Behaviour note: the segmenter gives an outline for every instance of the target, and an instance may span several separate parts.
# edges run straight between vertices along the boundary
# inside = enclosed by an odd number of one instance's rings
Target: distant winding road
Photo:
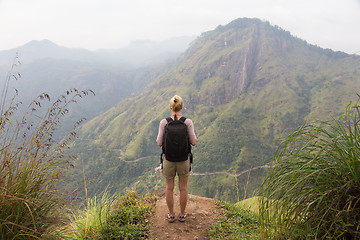
[[[239,173],[230,173],[225,171],[213,172],[198,173],[194,172],[190,175],[204,176],[208,175],[212,175],[225,174],[233,177],[237,177],[246,173],[250,171],[262,168],[266,168],[270,165],[269,164],[265,164],[265,165],[254,167],[253,167],[249,169],[244,170]]]

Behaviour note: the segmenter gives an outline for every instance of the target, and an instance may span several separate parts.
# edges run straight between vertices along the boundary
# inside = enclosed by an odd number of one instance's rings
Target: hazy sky
[[[33,40],[49,39],[59,45],[94,50],[104,48],[120,48],[125,46],[132,40],[150,40],[159,41],[168,39],[172,37],[198,35],[206,31],[212,30],[219,25],[224,25],[235,19],[243,17],[255,17],[269,22],[291,32],[294,35],[320,47],[343,51],[351,54],[360,52],[360,0],[245,0],[0,0],[0,50],[14,48]]]

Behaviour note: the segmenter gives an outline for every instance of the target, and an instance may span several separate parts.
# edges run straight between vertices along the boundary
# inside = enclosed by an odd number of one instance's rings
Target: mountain
[[[45,39],[40,41],[34,40],[29,42],[24,45],[17,48],[1,51],[0,52],[0,65],[7,64],[11,64],[11,62],[14,58],[17,52],[19,54],[20,60],[23,63],[34,62],[32,61],[43,59],[65,59],[77,61],[83,61],[88,62],[95,61],[96,57],[95,53],[92,52],[85,49],[66,48],[66,47],[59,46],[49,40]]]
[[[153,170],[158,167],[160,150],[155,143],[159,121],[169,115],[169,99],[176,93],[184,98],[183,114],[193,120],[199,144],[193,149],[194,156],[193,173],[188,187],[192,194],[229,201],[234,201],[252,193],[260,183],[266,164],[270,162],[279,143],[278,138],[285,136],[303,123],[316,118],[327,119],[342,112],[347,103],[354,97],[360,82],[359,76],[360,70],[359,57],[318,47],[292,36],[289,32],[257,19],[240,18],[226,25],[204,33],[194,41],[187,51],[178,58],[171,71],[158,77],[155,83],[140,95],[124,99],[103,114],[98,116],[83,126],[78,139],[72,150],[79,158],[73,173],[74,181],[81,185],[83,171],[92,183],[88,185],[88,193],[93,195],[108,187],[115,191],[124,191],[130,187],[142,192],[152,191],[162,186],[163,182],[160,175]]]
[[[105,50],[92,52],[85,49],[67,48],[56,44],[48,40],[32,41],[20,47],[0,52],[0,80],[5,81],[12,64],[16,63],[13,74],[17,76],[18,72],[22,77],[11,82],[11,87],[19,91],[18,101],[22,101],[26,105],[42,92],[47,92],[53,100],[71,88],[76,88],[81,90],[90,89],[96,93],[96,97],[89,97],[84,101],[73,106],[64,125],[68,128],[75,122],[83,117],[89,119],[102,113],[124,98],[138,94],[171,66],[171,62],[185,50],[192,38],[184,37],[160,42],[143,43],[139,42],[133,47],[127,47],[123,49]],[[149,45],[156,46],[157,52],[148,52],[146,56],[141,56],[138,51]],[[126,59],[130,56],[135,56],[137,60],[136,66],[131,61]],[[150,65],[149,60],[153,60]]]

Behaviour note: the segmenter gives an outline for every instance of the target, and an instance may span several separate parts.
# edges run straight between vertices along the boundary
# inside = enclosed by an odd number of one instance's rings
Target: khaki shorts
[[[191,167],[190,163],[190,159],[186,160],[187,161],[176,162],[172,162],[165,159],[165,154],[163,157],[163,162],[162,173],[165,178],[170,179],[175,177],[176,175],[177,174],[180,178],[189,176],[190,174],[190,167]]]

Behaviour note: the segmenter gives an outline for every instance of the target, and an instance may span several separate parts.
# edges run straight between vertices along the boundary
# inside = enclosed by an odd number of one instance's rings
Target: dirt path
[[[200,240],[209,239],[206,232],[209,227],[215,224],[217,216],[219,215],[220,211],[215,204],[215,200],[207,198],[190,195],[189,196],[188,202],[186,210],[187,214],[187,218],[185,222],[176,221],[173,223],[169,223],[166,218],[167,210],[164,191],[156,193],[158,197],[156,204],[154,215],[150,219],[151,223],[150,232],[150,239],[155,239],[160,240],[164,239],[169,240]],[[174,198],[175,202],[174,208],[177,215],[179,212],[179,193],[175,192]]]

